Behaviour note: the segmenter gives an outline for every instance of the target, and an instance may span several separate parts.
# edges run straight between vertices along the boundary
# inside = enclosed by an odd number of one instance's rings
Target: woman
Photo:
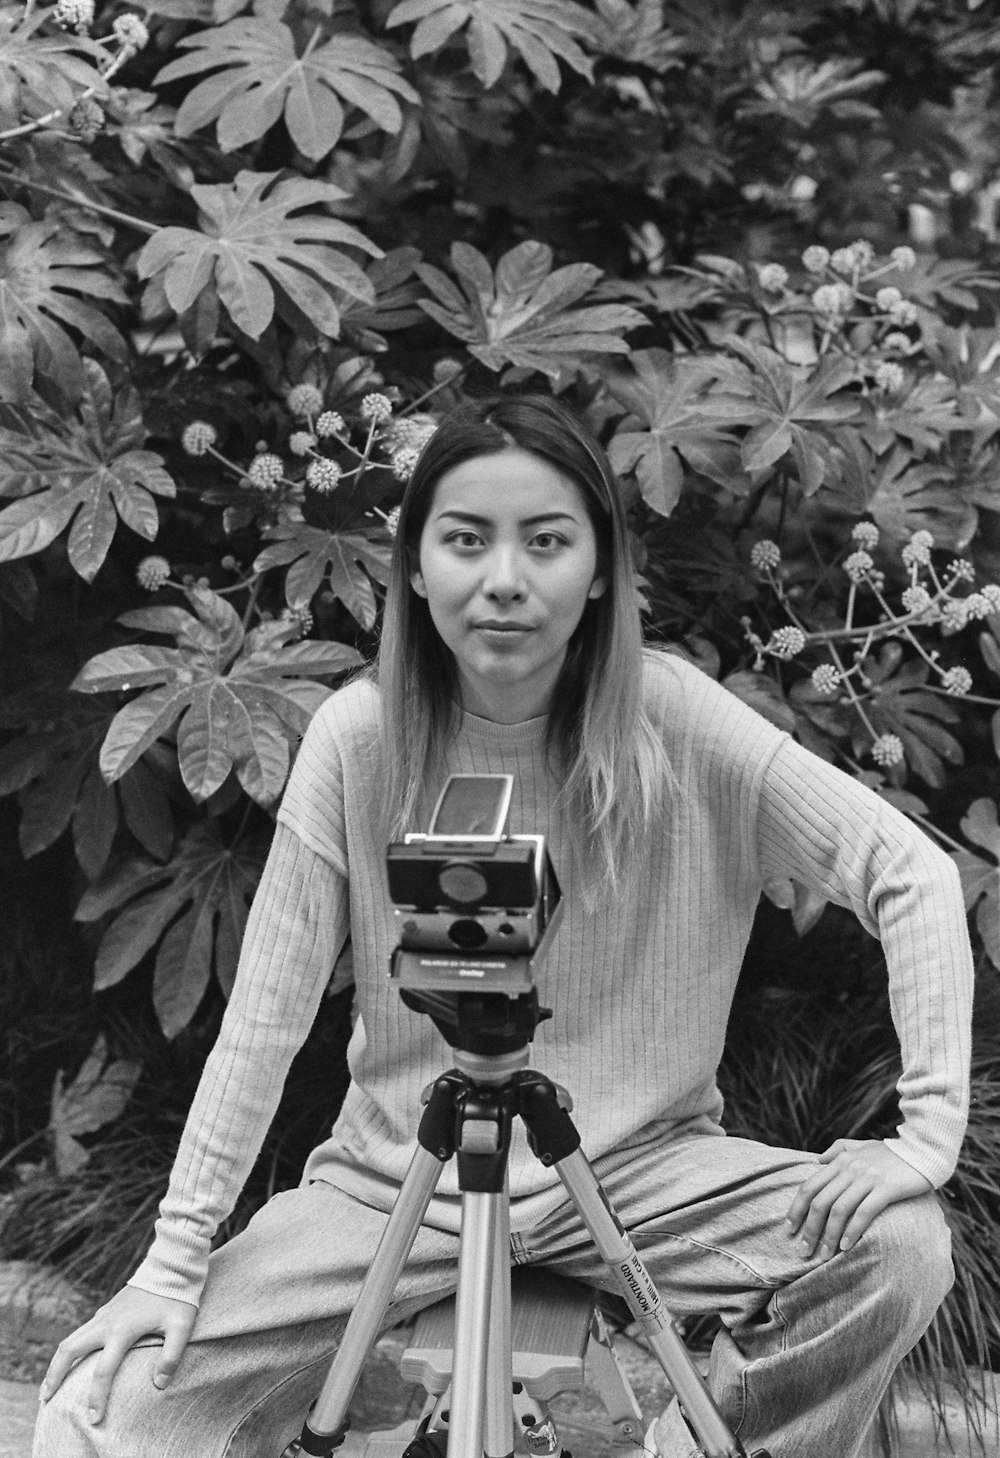
[[[516,395],[467,405],[445,421],[424,449],[402,501],[377,674],[351,683],[324,703],[302,743],[248,927],[235,989],[188,1119],[150,1253],[128,1285],[58,1349],[46,1379],[35,1454],[276,1455],[296,1431],[325,1371],[413,1151],[420,1089],[444,1068],[448,1053],[429,1019],[405,1009],[385,975],[395,938],[385,882],[386,839],[424,825],[448,773],[513,773],[512,831],[545,835],[562,887],[567,914],[539,976],[540,998],[555,1011],[535,1040],[537,1066],[573,1091],[584,1149],[668,1304],[678,1316],[712,1309],[723,1317],[709,1379],[725,1417],[749,1450],[765,1446],[775,1458],[856,1454],[896,1364],[924,1330],[952,1281],[946,1227],[932,1193],[953,1170],[967,1112],[971,959],[959,882],[951,862],[889,805],[801,748],[681,659],[643,649],[622,501],[602,451],[558,401]],[[839,1140],[820,1157],[723,1137],[716,1077],[731,1000],[763,880],[790,874],[853,910],[884,945],[903,1060],[898,1135],[887,1141]],[[246,1178],[347,934],[353,941],[359,1015],[349,1052],[352,1083],[330,1138],[310,1155],[300,1188],[275,1197],[239,1236],[209,1257],[210,1240]],[[546,1264],[599,1286],[611,1284],[554,1175],[532,1159],[519,1128],[510,1151],[512,1260]],[[447,1167],[396,1293],[395,1322],[454,1287],[460,1200]],[[685,1451],[670,1415],[657,1432],[663,1458]]]

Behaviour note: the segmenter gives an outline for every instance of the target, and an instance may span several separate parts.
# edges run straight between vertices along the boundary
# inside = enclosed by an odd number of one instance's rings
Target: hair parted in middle
[[[563,797],[597,851],[591,881],[616,887],[636,845],[636,830],[651,819],[673,779],[664,749],[643,708],[643,643],[625,509],[618,483],[602,448],[583,421],[560,400],[541,394],[498,394],[463,404],[444,417],[422,451],[404,492],[395,539],[376,674],[379,689],[387,830],[395,836],[416,828],[411,821],[422,786],[461,715],[456,664],[433,624],[427,601],[412,589],[411,576],[418,566],[420,540],[441,477],[464,462],[516,449],[539,457],[577,485],[594,530],[599,573],[608,584],[605,593],[588,601],[568,648],[555,691],[547,728],[547,746],[557,772],[563,776]]]

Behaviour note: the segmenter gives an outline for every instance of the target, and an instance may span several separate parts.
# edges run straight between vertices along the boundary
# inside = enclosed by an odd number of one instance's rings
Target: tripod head
[[[562,918],[561,892],[542,835],[511,836],[505,830],[513,785],[511,774],[481,776],[453,775],[447,781],[436,804],[428,834],[412,833],[387,848],[388,881],[400,938],[389,968],[405,1006],[430,1016],[450,1046],[480,1055],[502,1055],[527,1046],[550,1010],[540,1007],[533,976]]]

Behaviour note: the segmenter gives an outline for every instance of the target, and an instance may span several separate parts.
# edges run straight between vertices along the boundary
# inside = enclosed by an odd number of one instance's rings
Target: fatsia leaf
[[[417,21],[411,40],[411,54],[415,59],[443,48],[460,31],[468,27],[465,36],[472,70],[486,89],[497,83],[507,62],[510,48],[516,50],[537,81],[546,89],[556,93],[560,87],[559,59],[590,80],[593,63],[577,42],[579,38],[595,38],[594,18],[574,0],[403,0],[391,12],[385,24],[390,27]]]
[[[39,30],[51,16],[50,8],[7,6],[0,14],[0,98],[18,103],[16,109],[9,104],[0,106],[0,128],[16,127],[25,120],[37,119],[52,111],[69,111],[82,91],[92,88],[99,96],[107,92],[97,62],[106,55],[100,45],[84,36],[65,34],[38,34]]]
[[[384,585],[387,580],[390,552],[387,546],[366,530],[332,532],[305,523],[274,527],[268,534],[273,540],[255,559],[254,570],[260,572],[275,566],[291,565],[285,580],[286,601],[293,608],[306,607],[328,577],[330,588],[362,626],[369,628],[374,625],[377,609],[372,580]]]
[[[335,337],[340,329],[337,290],[371,305],[375,300],[374,284],[343,247],[381,257],[381,250],[355,228],[324,213],[302,213],[302,208],[344,200],[345,192],[332,184],[295,178],[278,180],[280,173],[259,173],[243,170],[232,184],[196,185],[190,191],[201,212],[201,231],[177,226],[162,229],[142,250],[137,265],[139,276],[161,284],[170,308],[184,316],[205,292],[215,292],[240,331],[257,340],[272,321],[275,309],[275,288],[323,333]]]
[[[882,646],[877,657],[862,660],[861,673],[869,685],[866,711],[877,734],[896,734],[903,743],[907,763],[929,785],[939,789],[945,782],[945,764],[960,765],[965,761],[961,744],[944,726],[958,721],[960,715],[950,702],[926,689],[930,666],[922,660],[904,660],[900,643],[890,642]],[[860,756],[870,748],[867,731],[858,726],[854,735],[854,752]]]
[[[703,397],[714,374],[712,361],[674,356],[663,350],[633,351],[622,366],[613,361],[602,367],[602,376],[611,395],[629,411],[609,444],[609,457],[618,473],[634,472],[645,501],[660,515],[669,515],[680,496],[684,479],[683,464],[739,495],[749,483],[734,439],[704,418]]]
[[[219,144],[223,151],[233,151],[259,139],[282,117],[298,150],[315,161],[323,157],[338,143],[345,124],[345,107],[356,107],[382,129],[393,134],[403,125],[398,96],[415,103],[420,97],[399,73],[400,66],[393,54],[364,36],[342,33],[323,39],[319,24],[301,47],[292,29],[276,17],[245,15],[183,39],[178,44],[196,52],[172,61],[157,74],[156,82],[168,82],[212,69],[220,73],[201,82],[187,95],[176,116],[177,135],[188,136],[216,118]]]
[[[974,534],[978,519],[978,512],[962,495],[944,467],[914,461],[909,451],[899,446],[877,459],[867,474],[849,484],[845,481],[823,493],[823,497],[856,517],[868,513],[889,543],[902,544],[917,530],[930,530],[937,545],[945,549],[960,550],[966,546]]]
[[[472,354],[494,372],[508,365],[543,373],[555,380],[566,368],[577,369],[584,354],[628,352],[623,333],[648,322],[637,310],[625,305],[596,305],[571,308],[588,293],[601,274],[595,266],[581,262],[552,270],[553,251],[543,243],[527,240],[502,256],[494,273],[484,255],[467,243],[453,243],[450,256],[460,287],[438,268],[421,263],[416,270],[436,298],[420,300],[421,307],[450,333],[466,342]]]
[[[20,720],[23,732],[0,749],[0,795],[20,793],[19,845],[26,859],[46,850],[70,826],[77,860],[90,881],[104,871],[122,815],[142,848],[162,860],[169,853],[173,832],[169,800],[160,778],[143,762],[136,763],[116,787],[107,786],[98,768],[99,750],[114,712],[114,704],[83,701],[77,694],[39,694]]]
[[[815,367],[795,366],[765,345],[731,336],[726,345],[739,359],[717,359],[718,380],[706,402],[705,413],[709,420],[748,427],[740,447],[745,470],[753,472],[768,471],[785,457],[792,457],[804,494],[813,495],[823,483],[833,459],[828,431],[858,416],[857,399],[845,390],[855,374],[851,360],[825,355]]]
[[[886,79],[885,73],[876,70],[862,71],[858,60],[834,59],[817,62],[800,55],[782,58],[756,85],[756,97],[741,108],[745,115],[775,116],[804,128],[812,126],[825,109],[842,118],[878,118],[877,107],[857,99],[861,94],[871,90]]]
[[[43,550],[69,526],[67,547],[70,564],[88,582],[93,580],[111,545],[119,519],[143,538],[152,542],[159,528],[155,496],[174,497],[176,488],[159,455],[141,448],[145,436],[138,395],[130,386],[113,395],[108,378],[94,360],[84,361],[85,388],[74,415],[60,416],[40,402],[22,415],[23,429],[0,428],[0,495],[18,493],[21,498],[0,511],[0,561],[25,557]]]
[[[195,799],[205,800],[222,786],[232,770],[252,799],[268,806],[281,794],[289,769],[289,744],[303,732],[311,715],[330,691],[313,680],[338,675],[361,662],[360,654],[336,642],[288,643],[297,630],[293,623],[269,623],[245,637],[238,617],[225,600],[209,590],[195,587],[186,592],[195,614],[182,623],[154,608],[127,615],[125,624],[176,637],[176,647],[140,645],[109,650],[89,660],[71,686],[81,692],[127,691],[136,688],[150,688],[117,712],[103,742],[100,767],[109,783],[118,779],[161,737],[177,725],[177,749],[182,780]]]
[[[987,954],[995,967],[1000,970],[1000,869],[996,863],[1000,858],[1000,829],[995,802],[988,798],[981,798],[971,803],[959,826],[966,838],[987,851],[993,861],[969,851],[959,850],[952,855],[960,875],[967,911],[975,908],[977,928]]]
[[[686,36],[671,31],[665,23],[664,0],[615,0],[596,0],[596,42],[601,54],[632,65],[648,67],[661,74],[672,68],[683,64],[683,57],[691,48]]]
[[[85,893],[75,913],[78,920],[89,922],[113,914],[99,946],[95,964],[95,985],[98,990],[117,984],[155,948],[153,1003],[166,1036],[172,1038],[188,1024],[208,988],[213,966],[225,992],[231,990],[239,949],[252,897],[265,859],[266,839],[258,837],[244,839],[231,846],[224,842],[217,821],[194,825],[167,864],[159,865],[141,858],[130,860]]]
[[[113,359],[125,358],[125,341],[93,300],[126,301],[123,289],[108,271],[106,255],[60,221],[31,222],[25,213],[23,222],[0,247],[0,399],[24,402],[30,398],[33,380],[41,375],[53,381],[68,399],[78,398],[85,388],[83,365],[70,331],[76,331]]]
[[[916,376],[908,382],[904,393],[892,399],[870,399],[865,402],[865,419],[860,428],[861,435],[876,454],[882,454],[900,439],[907,441],[915,454],[921,457],[940,448],[952,432],[969,429],[969,420],[960,412],[955,383],[944,377]]]
[[[105,1035],[99,1034],[73,1081],[67,1081],[62,1069],[57,1072],[51,1096],[48,1130],[57,1172],[61,1175],[74,1175],[89,1162],[89,1151],[78,1140],[78,1135],[96,1132],[119,1116],[128,1104],[143,1066],[135,1060],[109,1060]]]

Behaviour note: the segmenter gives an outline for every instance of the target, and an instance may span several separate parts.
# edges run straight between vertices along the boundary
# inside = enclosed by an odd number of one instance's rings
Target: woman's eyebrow
[[[438,519],[449,517],[480,526],[487,526],[491,524],[492,518],[454,508],[449,508],[437,513]],[[521,519],[519,524],[523,526],[530,526],[560,520],[574,522],[579,519],[571,513],[562,511],[554,511],[534,515]]]

